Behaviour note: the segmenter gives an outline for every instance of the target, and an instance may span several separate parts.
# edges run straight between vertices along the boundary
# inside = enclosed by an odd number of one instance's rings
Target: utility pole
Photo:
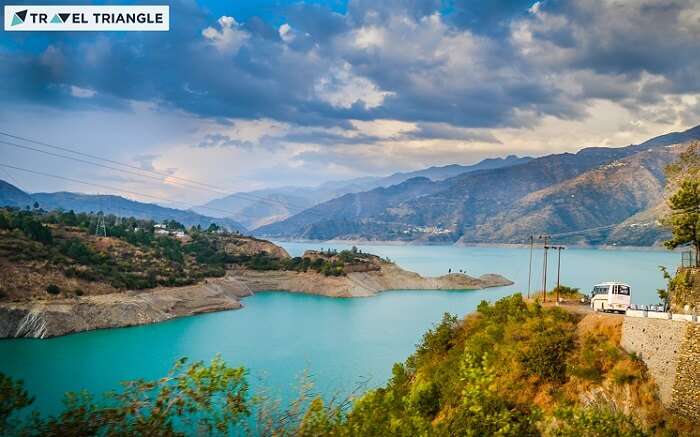
[[[548,240],[549,236],[545,234],[539,237],[544,240],[543,251],[544,249],[543,262],[543,303],[547,302],[546,301],[547,283],[547,252],[549,248],[548,244]]]
[[[558,254],[557,263],[557,276],[556,297],[556,304],[559,305],[559,299],[560,279],[561,255],[561,251],[567,249],[563,246],[551,246],[552,249],[557,250]]]
[[[530,298],[531,284],[532,261],[533,253],[534,240],[534,236],[532,235],[528,238],[530,238],[530,249],[529,266],[528,287],[527,296],[528,300]]]

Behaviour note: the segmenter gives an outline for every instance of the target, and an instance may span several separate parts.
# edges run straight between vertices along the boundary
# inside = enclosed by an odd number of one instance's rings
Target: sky
[[[574,1],[462,0],[200,1],[171,1],[170,32],[1,32],[0,37],[0,131],[75,150],[169,176],[158,180],[106,169],[0,143],[0,163],[102,185],[98,187],[0,167],[0,177],[29,191],[139,192],[196,205],[224,193],[291,185],[316,185],[322,182],[412,170],[434,165],[469,164],[487,157],[573,152],[588,146],[623,146],[700,124],[700,2],[693,0],[584,0]],[[181,177],[217,187],[217,191],[180,187]]]

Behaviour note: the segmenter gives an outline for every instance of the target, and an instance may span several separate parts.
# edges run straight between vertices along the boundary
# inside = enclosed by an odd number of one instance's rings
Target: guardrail
[[[632,305],[626,311],[625,315],[629,317],[670,320],[691,322],[696,323],[700,323],[700,317],[696,314],[673,313],[669,311],[665,311],[664,305]]]
[[[681,252],[681,268],[689,268],[698,267],[698,258],[697,260],[698,255],[694,251],[691,250],[687,251]]]

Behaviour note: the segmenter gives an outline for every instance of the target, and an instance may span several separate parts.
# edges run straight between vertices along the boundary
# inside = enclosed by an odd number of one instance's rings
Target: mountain
[[[424,177],[434,181],[440,181],[463,174],[477,171],[509,167],[525,163],[535,159],[531,157],[519,157],[515,155],[510,155],[505,158],[488,158],[481,161],[476,164],[467,166],[455,164],[444,166],[435,166],[420,170],[404,173],[396,173],[390,176],[376,179],[374,188],[380,186],[385,187],[397,184],[409,179],[419,177]]]
[[[109,195],[96,195],[65,192],[45,193],[35,193],[29,194],[6,182],[0,180],[0,206],[8,206],[19,207],[32,206],[36,201],[42,209],[51,210],[55,209],[72,210],[79,212],[96,212],[101,211],[107,214],[114,214],[120,216],[132,216],[136,218],[158,221],[169,220],[175,220],[187,226],[199,225],[207,228],[212,222],[235,231],[245,232],[246,228],[234,220],[226,218],[215,218],[202,215],[194,212],[134,201],[119,196]]]
[[[553,234],[574,232],[581,229],[600,228],[600,230],[582,235],[572,234],[567,236],[567,241],[578,241],[586,243],[649,244],[657,243],[665,234],[656,224],[656,215],[649,215],[648,211],[664,203],[664,191],[665,181],[663,168],[677,158],[682,147],[664,147],[640,152],[595,168],[576,177],[531,193],[521,198],[509,208],[470,230],[461,238],[461,242],[506,241],[516,241],[533,233],[548,233]],[[638,234],[642,229],[655,231],[643,238]],[[618,235],[610,235],[613,230]],[[625,227],[629,231],[624,234]]]
[[[0,181],[0,205],[6,206],[21,207],[32,204],[33,202],[32,198],[26,193],[13,185],[1,180]]]
[[[279,238],[401,240],[410,241],[475,243],[482,242],[525,242],[530,236],[543,233],[560,234],[559,240],[572,243],[595,244],[654,244],[667,234],[655,223],[664,192],[664,166],[675,159],[681,148],[677,144],[700,138],[700,126],[686,131],[659,136],[640,144],[617,148],[596,147],[583,149],[577,153],[554,154],[511,166],[470,172],[439,181],[423,181],[420,190],[408,189],[402,185],[347,195],[322,204],[280,222],[261,227],[255,231],[257,235]],[[595,231],[579,232],[591,228],[602,228]]]
[[[225,197],[213,200],[203,205],[193,208],[195,212],[206,213],[220,217],[228,215],[224,211],[230,212],[229,216],[248,228],[252,229],[284,219],[314,205],[314,192],[319,190],[303,187],[281,187],[283,188],[259,190],[248,192],[235,193]],[[332,199],[332,194],[323,194],[322,200]],[[212,208],[223,213],[212,212]]]
[[[417,177],[423,177],[436,182],[465,173],[512,166],[528,162],[534,158],[511,155],[504,158],[489,158],[472,165],[459,165],[435,166],[415,171],[397,173],[384,177],[365,177],[348,180],[327,182],[316,187],[285,187],[236,193],[225,197],[213,200],[199,207],[192,208],[198,212],[212,214],[205,208],[214,208],[231,212],[230,217],[240,222],[250,229],[256,228],[280,221],[320,203],[334,199],[350,193],[364,192],[375,188],[392,186]]]

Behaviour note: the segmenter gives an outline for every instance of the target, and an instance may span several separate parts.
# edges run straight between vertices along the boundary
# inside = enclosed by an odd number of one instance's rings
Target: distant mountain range
[[[279,222],[260,227],[255,235],[277,238],[327,240],[332,239],[402,240],[409,241],[477,243],[487,242],[518,243],[527,241],[530,235],[556,234],[559,241],[588,244],[651,245],[666,237],[666,231],[658,226],[657,220],[664,209],[664,167],[675,159],[682,148],[681,144],[700,138],[700,126],[686,131],[659,136],[638,145],[616,148],[585,148],[575,154],[567,153],[551,155],[512,165],[466,172],[439,180],[423,177],[413,177],[393,186],[346,194],[322,203]]]
[[[435,166],[416,171],[397,173],[383,177],[365,177],[342,181],[328,182],[316,187],[285,187],[237,193],[211,201],[192,210],[212,215],[210,208],[232,212],[227,216],[252,229],[280,221],[316,205],[347,194],[367,191],[375,188],[392,186],[413,178],[422,177],[435,181],[440,181],[465,173],[511,166],[526,163],[534,158],[528,157],[519,157],[512,155],[505,158],[490,158],[473,165],[459,165]]]
[[[323,240],[337,239],[382,240],[433,243],[525,243],[530,235],[551,234],[560,242],[574,244],[653,245],[668,237],[667,231],[659,226],[658,220],[666,211],[664,199],[664,167],[675,159],[688,141],[700,139],[700,126],[681,132],[675,132],[653,138],[641,144],[617,148],[596,147],[583,149],[576,153],[554,154],[538,158],[509,156],[505,158],[488,159],[471,166],[451,165],[395,174],[385,177],[370,177],[326,183],[317,187],[286,187],[233,194],[210,202],[192,210],[182,210],[133,201],[117,196],[93,195],[62,192],[54,193],[27,193],[9,183],[0,181],[0,205],[23,207],[38,202],[42,208],[108,213],[157,220],[174,219],[188,226],[217,223],[233,230],[254,229],[254,235],[269,238]],[[212,217],[208,208],[231,211],[231,217]]]
[[[106,214],[114,214],[120,216],[131,216],[142,219],[150,219],[156,221],[175,220],[187,226],[200,225],[207,228],[212,222],[230,229],[246,233],[246,228],[235,220],[227,218],[216,218],[203,215],[190,211],[164,207],[149,203],[143,203],[112,195],[96,195],[65,192],[45,193],[27,193],[15,186],[5,181],[0,180],[0,206],[10,206],[22,208],[33,205],[36,201],[41,208],[48,210],[60,209],[78,212],[97,212],[101,211]]]

